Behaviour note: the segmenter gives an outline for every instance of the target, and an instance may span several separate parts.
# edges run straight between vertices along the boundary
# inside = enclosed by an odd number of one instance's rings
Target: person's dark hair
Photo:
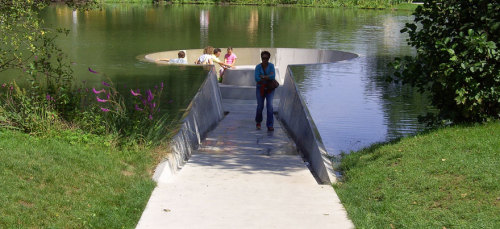
[[[231,50],[232,52],[233,48],[232,47],[228,47],[227,50]]]
[[[221,52],[221,49],[219,48],[215,48],[213,53],[215,54]]]
[[[185,56],[185,52],[183,51],[179,51],[178,54],[178,58],[184,58]]]
[[[267,55],[270,59],[271,55],[269,51],[262,51],[261,54],[261,58],[265,55]]]

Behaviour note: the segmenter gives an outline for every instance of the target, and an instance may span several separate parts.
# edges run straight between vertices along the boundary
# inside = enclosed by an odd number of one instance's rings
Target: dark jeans
[[[257,123],[261,123],[263,119],[263,115],[262,114],[264,107],[264,100],[266,100],[267,119],[266,124],[267,127],[273,127],[274,120],[273,115],[273,106],[272,102],[274,95],[274,90],[269,93],[264,94],[264,96],[260,96],[260,89],[261,88],[257,87],[256,92],[257,104],[257,108],[255,120]]]

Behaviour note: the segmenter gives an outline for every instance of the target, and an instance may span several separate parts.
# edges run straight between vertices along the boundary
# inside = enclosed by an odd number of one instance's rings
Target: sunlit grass
[[[394,143],[378,145],[346,156],[342,159],[342,167],[345,173],[345,182],[333,185],[357,228],[500,228],[500,121],[483,125],[446,128],[417,136],[406,138]]]
[[[155,185],[151,178],[150,170],[154,161],[150,152],[139,150],[111,150],[106,140],[102,140],[95,136],[70,131],[62,132],[59,137],[34,137],[23,133],[7,131],[0,132],[0,228],[77,228],[88,227],[111,228],[133,228],[137,223]]]

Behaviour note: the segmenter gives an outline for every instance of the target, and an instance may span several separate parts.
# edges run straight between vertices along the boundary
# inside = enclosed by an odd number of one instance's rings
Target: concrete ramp
[[[275,93],[274,110],[279,112],[274,123],[275,130],[270,132],[263,126],[263,130],[256,130],[254,120],[256,109],[256,93],[252,67],[258,62],[261,49],[255,48],[239,48],[237,51],[239,58],[237,63],[245,65],[229,70],[224,78],[223,84],[217,84],[215,73],[216,69],[212,66],[209,75],[189,106],[179,132],[172,141],[171,148],[172,153],[157,168],[154,178],[158,183],[136,228],[281,228],[354,228],[333,188],[330,184],[335,181],[332,165],[315,125],[293,79],[293,75],[288,65],[299,64],[326,63],[354,58],[358,55],[337,51],[302,49],[285,49],[279,48],[269,49],[273,56],[277,69],[283,70],[276,77],[281,84]],[[173,51],[146,55],[145,59],[151,61],[161,57],[173,55]],[[187,50],[189,60],[199,50]]]
[[[302,228],[354,228],[331,185],[319,185],[303,160],[298,154],[294,143],[286,134],[278,121],[275,122],[275,131],[257,130],[253,121],[256,103],[250,100],[223,100],[223,106],[228,113],[215,129],[211,131],[201,145],[200,149],[194,152],[190,159],[178,174],[160,183],[154,191],[138,225],[137,228]]]

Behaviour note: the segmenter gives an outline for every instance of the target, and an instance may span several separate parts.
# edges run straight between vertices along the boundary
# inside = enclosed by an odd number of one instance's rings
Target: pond
[[[329,64],[293,67],[294,75],[327,149],[332,155],[359,149],[374,143],[412,134],[423,128],[417,121],[417,116],[425,113],[431,108],[425,97],[409,87],[385,83],[384,77],[387,73],[387,64],[396,56],[410,55],[415,51],[406,44],[406,37],[398,32],[404,24],[412,20],[411,12],[375,10],[239,6],[167,5],[112,4],[91,12],[74,12],[63,5],[54,5],[43,11],[43,17],[48,26],[55,28],[62,27],[70,30],[69,35],[58,40],[60,44],[74,62],[75,72],[79,79],[98,85],[104,76],[89,73],[89,67],[108,76],[116,83],[125,87],[144,88],[164,81],[167,86],[165,98],[174,101],[165,109],[174,113],[185,108],[203,80],[206,70],[199,67],[162,66],[138,60],[138,56],[158,51],[201,48],[207,45],[223,48],[232,46],[236,55],[239,47],[272,47],[329,49],[357,53],[360,57],[352,60]]]

